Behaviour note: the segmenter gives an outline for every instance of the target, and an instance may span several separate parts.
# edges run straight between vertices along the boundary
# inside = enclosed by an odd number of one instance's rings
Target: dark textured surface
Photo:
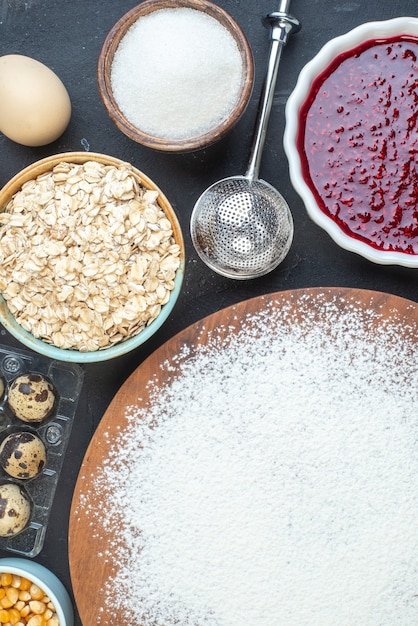
[[[138,2],[130,0],[0,0],[0,54],[18,53],[31,56],[51,67],[61,78],[69,91],[73,107],[72,119],[66,133],[55,144],[35,149],[17,145],[0,135],[0,186],[30,162],[54,153],[86,149],[109,154],[129,161],[150,176],[164,191],[176,209],[184,231],[187,259],[185,280],[181,296],[169,320],[147,345],[116,361],[85,366],[85,382],[63,471],[60,479],[44,548],[36,560],[50,567],[70,589],[67,550],[68,519],[73,489],[85,450],[105,410],[116,391],[138,364],[157,347],[180,330],[204,316],[228,305],[260,294],[288,289],[321,286],[353,287],[383,291],[418,301],[418,271],[395,267],[378,266],[340,248],[308,218],[302,202],[291,186],[282,144],[285,103],[300,70],[326,41],[366,21],[391,18],[404,15],[418,16],[418,0],[371,0],[367,2],[342,0],[294,0],[290,11],[302,21],[302,30],[291,39],[283,54],[261,171],[261,175],[284,195],[290,206],[295,220],[295,237],[291,251],[282,265],[266,277],[249,282],[231,281],[212,273],[196,256],[189,237],[189,218],[195,200],[208,185],[223,177],[244,172],[269,46],[267,31],[262,27],[261,18],[279,5],[271,0],[225,0],[217,2],[236,19],[248,37],[255,58],[256,78],[252,100],[243,118],[226,139],[209,150],[187,155],[164,155],[137,145],[120,133],[108,117],[99,97],[96,81],[97,57],[107,32],[120,16]],[[14,346],[15,342],[3,329],[0,334],[0,342]]]

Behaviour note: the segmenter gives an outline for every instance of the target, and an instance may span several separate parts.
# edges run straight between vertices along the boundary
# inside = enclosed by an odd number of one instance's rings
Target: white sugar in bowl
[[[188,152],[204,148],[221,139],[237,122],[244,112],[252,92],[254,73],[252,52],[246,37],[237,23],[224,9],[207,0],[146,0],[122,16],[109,32],[104,42],[99,56],[97,74],[100,95],[110,117],[122,132],[133,140],[148,147],[167,152]]]

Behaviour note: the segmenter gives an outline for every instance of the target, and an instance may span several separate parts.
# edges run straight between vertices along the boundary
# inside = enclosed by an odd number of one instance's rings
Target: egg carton
[[[31,513],[30,518],[24,529],[17,534],[0,538],[0,549],[28,557],[35,557],[43,547],[49,518],[72,427],[83,382],[84,371],[76,364],[52,360],[41,355],[20,349],[13,349],[0,345],[0,376],[4,381],[5,391],[0,400],[0,444],[8,434],[18,431],[30,431],[39,437],[46,447],[46,463],[39,475],[30,479],[14,479],[0,467],[0,483],[16,483],[28,495],[31,505]],[[15,416],[8,403],[8,389],[15,378],[25,374],[41,374],[51,382],[56,391],[56,401],[50,416],[40,423],[26,423]]]

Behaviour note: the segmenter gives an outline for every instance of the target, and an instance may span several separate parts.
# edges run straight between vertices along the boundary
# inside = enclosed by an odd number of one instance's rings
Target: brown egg
[[[69,95],[63,83],[53,71],[39,61],[23,55],[11,54],[0,57],[0,131],[10,139],[18,143],[28,146],[40,146],[48,144],[60,137],[67,127],[71,116],[71,103]]]
[[[41,473],[46,464],[46,451],[45,446],[41,439],[33,433],[26,431],[12,433],[5,438],[0,446],[0,464],[6,473],[15,478],[25,480],[33,478]]]
[[[17,418],[25,422],[40,422],[50,415],[55,403],[56,396],[54,387],[42,374],[33,373],[19,376],[14,380],[10,386],[8,396],[8,402],[11,409]]]
[[[26,526],[29,520],[31,512],[31,507],[29,499],[24,490],[17,484],[6,483],[0,486],[0,536],[5,537],[15,535],[23,530]]]

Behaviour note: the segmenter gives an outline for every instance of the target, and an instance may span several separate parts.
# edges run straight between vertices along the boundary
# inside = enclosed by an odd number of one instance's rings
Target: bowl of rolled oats
[[[159,329],[172,311],[181,289],[185,261],[183,236],[175,211],[164,194],[151,179],[130,164],[111,156],[86,152],[67,152],[37,161],[14,176],[0,191],[0,323],[25,346],[54,359],[84,363],[102,361],[122,355],[142,344]]]

